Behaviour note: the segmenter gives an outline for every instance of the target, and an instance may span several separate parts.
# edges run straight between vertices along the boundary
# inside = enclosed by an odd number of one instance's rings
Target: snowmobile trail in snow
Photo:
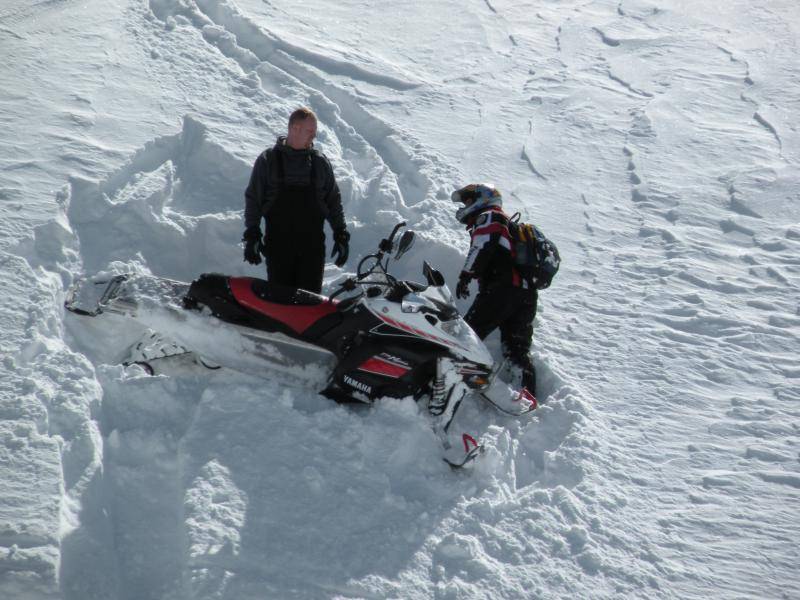
[[[286,43],[248,19],[232,4],[215,0],[206,0],[197,4],[202,13],[192,15],[192,22],[205,26],[208,19],[225,31],[224,43],[215,43],[218,49],[234,60],[242,63],[242,53],[255,55],[261,63],[256,69],[262,74],[261,81],[268,80],[276,69],[292,80],[293,85],[305,92],[312,107],[322,117],[331,124],[345,152],[345,158],[351,158],[354,169],[359,172],[365,156],[374,153],[377,159],[388,167],[401,192],[400,206],[395,207],[405,219],[413,219],[414,213],[405,209],[419,203],[427,196],[431,184],[403,147],[405,143],[391,127],[364,109],[354,95],[334,82],[333,77],[364,82],[400,91],[414,89],[421,84],[366,71],[350,63],[335,59],[330,56],[312,53]],[[368,171],[358,174],[368,182],[376,176],[374,167],[370,166]],[[371,189],[378,191],[380,185],[371,184]],[[242,64],[243,68],[249,70],[253,64]],[[180,13],[185,9],[176,5],[175,9]],[[211,38],[212,43],[221,38]]]
[[[0,473],[4,482],[0,544],[0,596],[81,600],[192,598],[323,597],[432,598],[797,596],[798,480],[798,204],[797,58],[800,39],[793,1],[710,3],[566,0],[555,4],[433,0],[422,5],[333,2],[117,0],[0,9],[0,30],[5,54],[0,145],[1,370]],[[336,405],[279,377],[271,381],[221,369],[151,377],[136,367],[124,368],[101,341],[110,334],[123,344],[142,339],[119,322],[106,332],[75,327],[77,316],[63,313],[64,292],[80,272],[134,272],[186,281],[206,271],[262,276],[241,261],[241,197],[253,160],[285,127],[288,113],[308,103],[321,115],[319,140],[341,183],[355,261],[402,215],[426,236],[410,255],[414,279],[421,258],[434,256],[450,281],[463,263],[464,235],[453,219],[447,193],[463,179],[492,181],[525,217],[553,235],[565,259],[559,278],[540,300],[534,348],[543,403],[529,418],[507,417],[480,403],[464,404],[458,417],[487,427],[483,454],[463,478],[440,460],[438,440],[414,402],[399,398],[363,411]],[[330,288],[348,274],[329,266],[324,283]]]

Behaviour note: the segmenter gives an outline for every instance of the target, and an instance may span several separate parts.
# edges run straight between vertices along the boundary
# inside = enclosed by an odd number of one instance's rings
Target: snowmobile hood
[[[455,356],[491,368],[493,360],[492,356],[471,328],[461,318],[448,321],[440,321],[422,313],[398,313],[393,308],[397,305],[383,298],[374,298],[365,303],[369,309],[382,323],[372,331],[376,334],[397,337],[416,338],[442,346]]]

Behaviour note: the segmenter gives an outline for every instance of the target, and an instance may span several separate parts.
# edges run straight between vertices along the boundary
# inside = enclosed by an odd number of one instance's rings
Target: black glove
[[[334,245],[331,254],[331,258],[336,257],[334,260],[334,264],[338,267],[342,267],[346,262],[349,255],[349,245],[350,233],[345,229],[340,229],[333,232]]]
[[[456,294],[457,298],[465,298],[469,297],[470,293],[469,289],[469,285],[472,278],[471,274],[465,271],[462,271],[459,277],[459,281],[456,288]]]
[[[262,261],[261,255],[266,253],[262,240],[262,234],[258,226],[254,226],[245,230],[242,240],[244,243],[244,260],[249,263],[255,265],[259,265]]]

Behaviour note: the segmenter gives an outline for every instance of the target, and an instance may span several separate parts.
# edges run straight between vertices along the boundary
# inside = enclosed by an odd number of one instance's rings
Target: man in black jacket
[[[465,316],[465,320],[482,340],[492,332],[499,327],[504,358],[519,370],[522,385],[535,395],[536,379],[535,369],[529,354],[533,335],[533,322],[536,314],[538,295],[536,288],[521,276],[514,263],[512,252],[512,240],[508,227],[509,220],[502,209],[502,199],[500,193],[493,187],[481,184],[470,184],[452,193],[452,200],[461,206],[456,213],[456,218],[470,231],[471,243],[465,264],[460,274],[456,292],[457,298],[469,297],[469,285],[472,279],[477,279],[479,289],[477,297]]]
[[[339,189],[330,163],[327,158],[312,146],[317,129],[317,118],[310,109],[302,108],[293,112],[289,119],[288,134],[279,138],[273,147],[264,151],[256,160],[245,195],[244,261],[256,265],[261,264],[261,255],[265,255],[269,281],[318,293],[321,292],[325,258],[324,220],[328,221],[333,232],[333,250],[331,254],[339,268],[346,263],[349,252],[349,234],[346,228]],[[263,237],[260,226],[263,218],[266,224]]]

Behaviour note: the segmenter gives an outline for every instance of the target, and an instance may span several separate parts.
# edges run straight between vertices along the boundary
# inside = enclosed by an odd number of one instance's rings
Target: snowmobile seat
[[[230,277],[218,274],[203,274],[191,284],[189,291],[184,299],[184,305],[192,310],[206,307],[218,318],[224,321],[267,331],[274,331],[305,339],[314,339],[340,322],[342,318],[337,309],[337,301],[329,301],[326,297],[300,289],[282,286],[259,279],[247,277]]]
[[[307,330],[329,315],[335,315],[335,322],[342,320],[336,308],[336,301],[330,302],[326,297],[301,289],[284,286],[259,279],[243,277],[230,277],[229,284],[232,294],[239,304],[268,318],[273,319],[292,331],[305,337]],[[326,330],[336,323],[331,323]]]
[[[316,306],[328,301],[328,297],[299,288],[290,287],[260,279],[253,279],[251,287],[254,294],[265,301],[286,305],[307,306]]]

